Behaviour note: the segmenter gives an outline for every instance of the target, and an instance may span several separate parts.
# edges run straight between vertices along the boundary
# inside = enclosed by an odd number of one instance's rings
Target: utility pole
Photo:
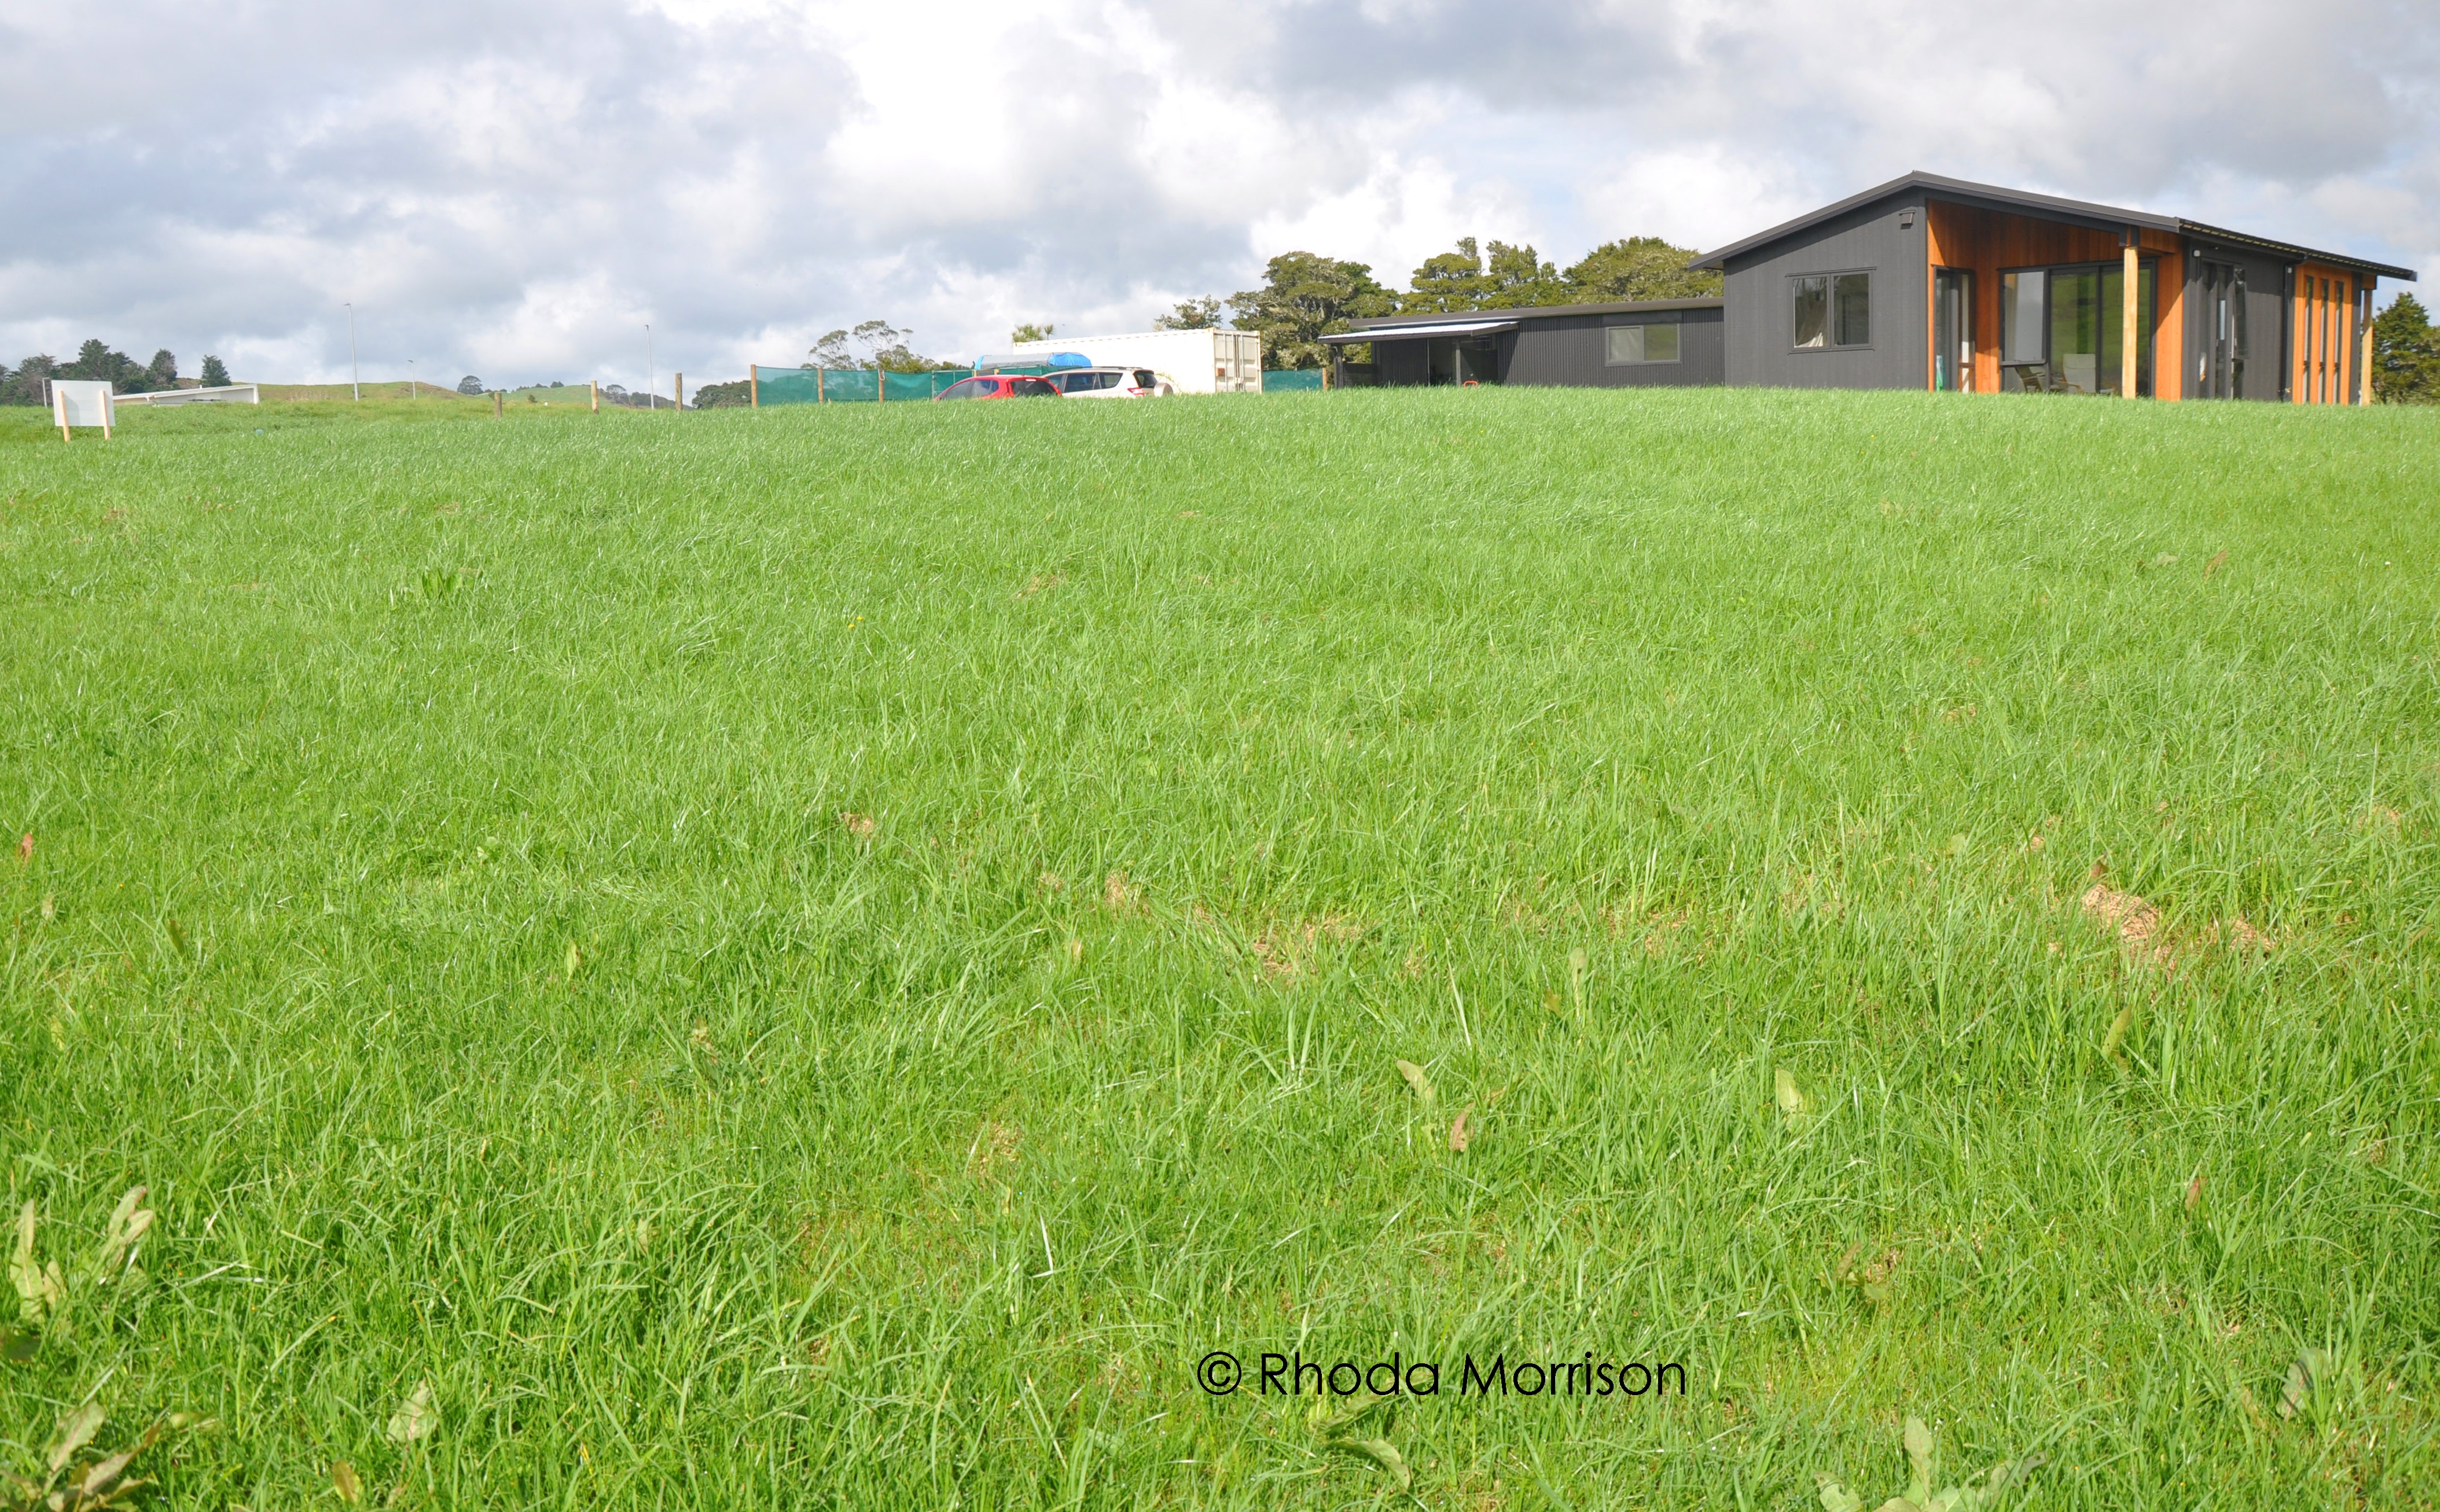
[[[356,342],[351,301],[345,304],[348,312],[350,351],[351,380],[351,393],[354,401],[361,401],[360,373],[357,363]]]
[[[656,364],[654,359],[651,336],[651,325],[645,322],[644,329],[647,338],[648,359],[648,409],[656,409],[656,393],[657,376]]]

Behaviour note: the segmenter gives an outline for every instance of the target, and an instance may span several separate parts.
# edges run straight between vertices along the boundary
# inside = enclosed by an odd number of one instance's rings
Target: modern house
[[[1914,172],[1711,253],[1693,265],[1725,273],[1729,343],[1726,379],[1731,384],[2050,392],[2351,403],[2368,400],[2368,333],[2377,278],[2414,279],[2414,272],[2171,217],[2012,190]]]
[[[1339,384],[1399,386],[1476,382],[1580,386],[1714,385],[1726,382],[1722,300],[1715,298],[1516,308],[1355,321],[1351,331],[1322,337],[1344,351],[1347,345],[1371,344],[1371,364],[1335,363],[1334,381]]]
[[[1372,372],[1341,364],[1342,381],[1391,384],[1486,382],[1582,385],[1704,384],[2247,399],[2320,404],[2370,402],[2370,322],[2377,279],[2414,280],[2415,272],[2173,217],[2040,195],[1914,172],[1710,253],[1691,265],[1725,274],[1723,299],[1491,311],[1362,322],[1332,343],[1373,342]]]

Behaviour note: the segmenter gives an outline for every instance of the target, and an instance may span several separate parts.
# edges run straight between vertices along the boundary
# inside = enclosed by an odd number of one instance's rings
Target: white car
[[[1070,399],[1132,399],[1172,396],[1175,390],[1169,380],[1148,368],[1119,366],[1093,366],[1057,369],[1044,376]]]

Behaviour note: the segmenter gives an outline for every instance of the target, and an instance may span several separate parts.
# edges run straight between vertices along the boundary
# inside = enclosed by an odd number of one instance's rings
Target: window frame
[[[1877,264],[1785,274],[1784,278],[1790,320],[1785,348],[1792,355],[1819,355],[1840,352],[1859,352],[1876,349],[1877,338],[1875,300],[1869,281],[1878,274]],[[1838,326],[1837,282],[1840,277],[1861,276],[1867,278],[1865,313],[1870,336],[1864,342],[1845,344],[1837,343]],[[1799,280],[1821,279],[1823,283],[1823,343],[1819,346],[1796,345],[1795,294]]]
[[[1605,323],[1601,328],[1604,347],[1604,365],[1606,368],[1639,367],[1657,365],[1675,365],[1683,364],[1683,321],[1679,319],[1621,318]],[[1678,333],[1677,355],[1667,358],[1640,357],[1630,360],[1620,359],[1611,354],[1611,331],[1632,329],[1647,332],[1656,328],[1664,328]],[[1648,349],[1648,333],[1639,345]]]

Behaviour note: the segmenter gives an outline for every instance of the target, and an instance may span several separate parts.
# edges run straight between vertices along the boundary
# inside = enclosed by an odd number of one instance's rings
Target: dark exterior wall
[[[1501,341],[1501,380],[1506,384],[1609,387],[1720,385],[1726,382],[1723,311],[1714,309],[1571,316],[1530,320]],[[1608,366],[1605,330],[1610,326],[1677,324],[1680,329],[1680,359],[1678,363]]]
[[[1534,386],[1716,386],[1726,382],[1723,311],[1709,309],[1599,313],[1525,319],[1518,329],[1494,336],[1498,380],[1504,384]],[[1676,324],[1680,329],[1680,359],[1676,364],[1607,365],[1606,329],[1614,326]],[[1381,386],[1421,385],[1429,382],[1427,339],[1412,338],[1372,344]]]
[[[2213,332],[2200,276],[2204,260],[2243,268],[2247,286],[2248,353],[2240,398],[2251,400],[2278,400],[2282,396],[2282,374],[2288,348],[2283,344],[2288,307],[2283,289],[2288,264],[2284,259],[2259,251],[2198,242],[2201,257],[2184,258],[2187,319],[2184,324],[2181,393],[2195,394],[2198,365],[2206,356]]]
[[[1893,196],[1730,259],[1726,272],[1726,382],[1731,385],[1831,388],[1929,388],[1929,329],[1928,232],[1921,193]],[[1864,348],[1795,351],[1789,279],[1795,276],[1865,270],[1873,274],[1872,344]],[[1901,212],[1914,211],[1912,228],[1900,229]]]
[[[1381,385],[1386,386],[1420,385],[1427,382],[1427,343],[1420,340],[1373,343],[1373,350]]]

